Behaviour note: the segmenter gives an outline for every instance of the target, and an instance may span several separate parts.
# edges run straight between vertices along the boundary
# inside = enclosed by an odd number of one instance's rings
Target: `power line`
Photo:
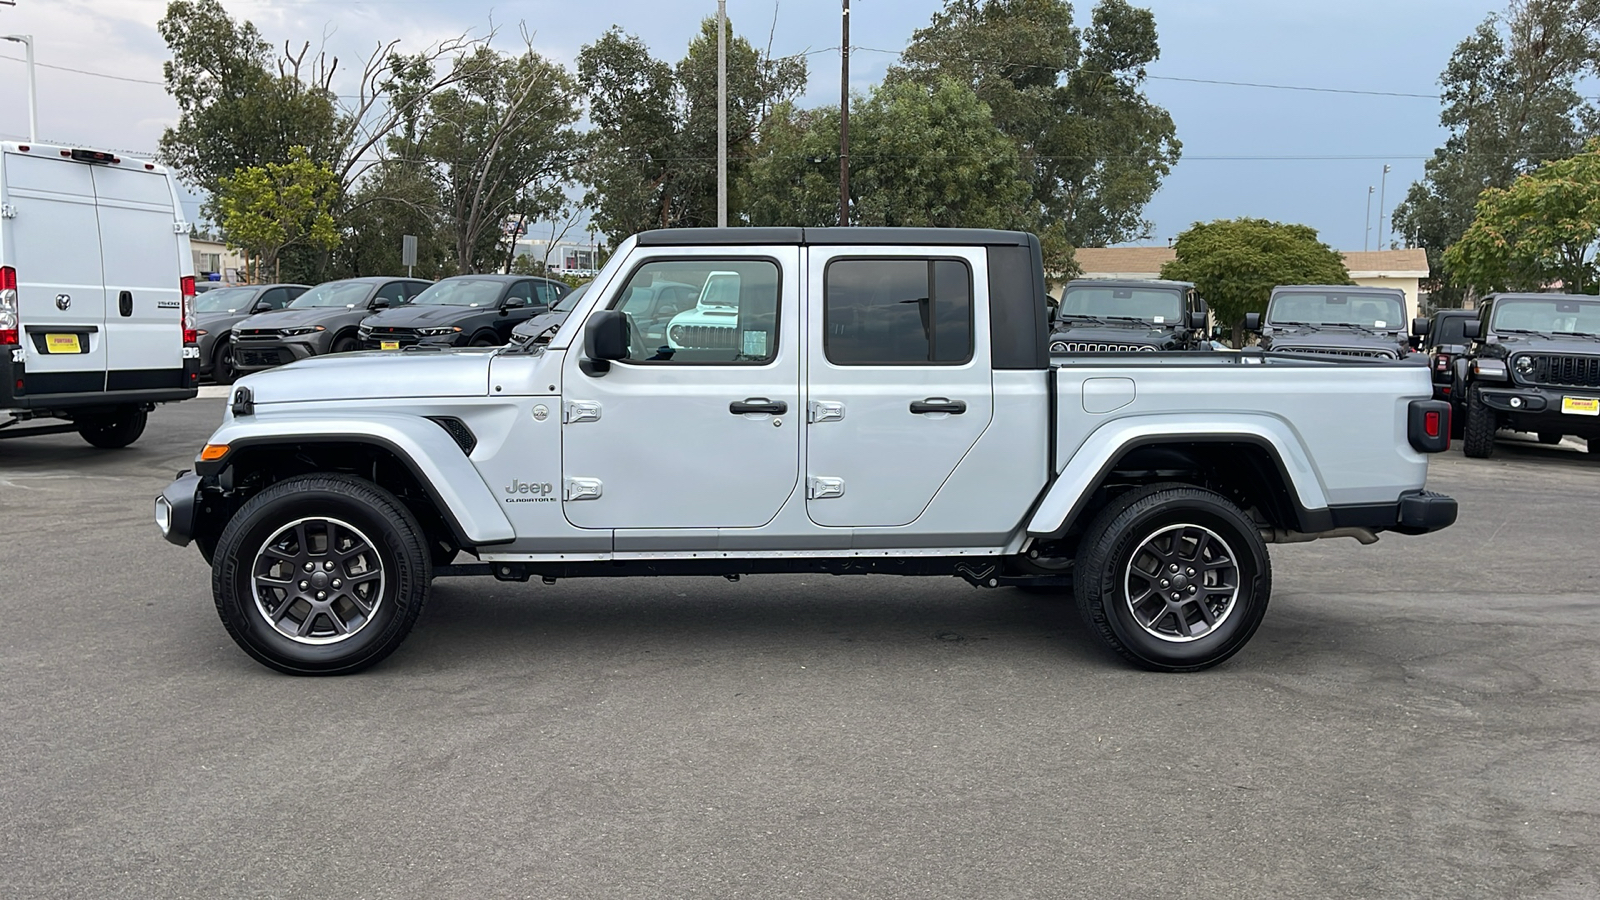
[[[34,61],[36,67],[56,70],[126,82],[153,85],[160,87],[165,87],[164,82],[136,78],[86,70]],[[24,59],[0,53],[0,59],[23,63]]]

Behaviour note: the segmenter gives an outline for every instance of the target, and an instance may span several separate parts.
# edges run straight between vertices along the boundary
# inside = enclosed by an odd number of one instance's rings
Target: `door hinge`
[[[574,501],[598,499],[602,496],[603,485],[601,480],[596,478],[570,477],[564,481],[564,499],[568,501]]]
[[[566,401],[563,405],[563,423],[568,424],[601,420],[601,404],[593,401]]]
[[[7,219],[13,219],[17,217],[17,210],[15,206],[11,204],[0,205],[0,218]]]
[[[811,400],[808,405],[808,422],[813,424],[823,422],[843,420],[845,413],[844,403],[840,401],[831,401]]]
[[[181,221],[173,222],[173,232],[176,234],[186,234],[189,232],[190,228],[189,224]]]
[[[807,480],[807,499],[823,499],[841,497],[845,495],[845,486],[843,478],[809,476]]]

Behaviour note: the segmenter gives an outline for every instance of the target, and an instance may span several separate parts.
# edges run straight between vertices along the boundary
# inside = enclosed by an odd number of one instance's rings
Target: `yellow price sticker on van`
[[[1600,398],[1592,398],[1564,396],[1562,403],[1562,413],[1567,414],[1593,416],[1600,416]]]
[[[45,339],[46,352],[52,354],[79,354],[83,352],[78,334],[46,334]]]

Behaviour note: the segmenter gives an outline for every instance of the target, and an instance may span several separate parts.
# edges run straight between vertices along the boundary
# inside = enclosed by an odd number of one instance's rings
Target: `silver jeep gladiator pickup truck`
[[[1427,455],[1448,447],[1450,407],[1434,399],[1427,369],[1379,360],[1275,358],[1259,353],[1051,354],[1039,243],[1031,234],[969,230],[796,228],[650,231],[625,241],[548,344],[510,348],[364,353],[313,359],[240,380],[223,421],[195,463],[155,500],[155,519],[170,542],[196,545],[212,566],[214,602],[230,635],[259,662],[294,675],[353,673],[395,651],[416,621],[436,576],[488,575],[500,579],[783,573],[876,574],[959,577],[977,586],[1072,592],[1092,634],[1131,663],[1160,671],[1202,670],[1237,653],[1260,625],[1272,588],[1267,543],[1435,531],[1455,521],[1455,500],[1425,490]]]

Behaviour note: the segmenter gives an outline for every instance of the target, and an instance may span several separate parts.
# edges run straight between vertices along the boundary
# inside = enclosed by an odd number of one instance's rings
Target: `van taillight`
[[[19,320],[20,312],[19,307],[16,270],[9,266],[0,267],[0,345],[20,345],[19,334],[20,327]]]
[[[183,344],[198,344],[197,328],[193,310],[194,299],[196,295],[196,280],[194,276],[183,276],[180,280],[181,304],[181,317],[183,332]]]

